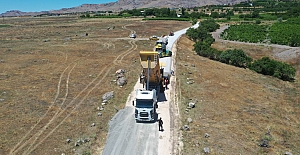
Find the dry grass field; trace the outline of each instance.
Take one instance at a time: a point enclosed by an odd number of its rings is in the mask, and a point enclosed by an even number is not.
[[[81,19],[77,17],[27,17],[25,18],[5,18],[0,24],[9,26],[0,27],[0,83],[0,154],[90,154],[101,151],[106,139],[108,123],[117,110],[124,107],[127,98],[138,78],[141,69],[139,61],[139,50],[152,50],[155,42],[148,40],[149,36],[168,34],[170,30],[175,31],[191,26],[190,22],[167,21],[143,21],[139,19]],[[117,87],[115,72],[121,68],[126,70],[125,77],[129,80],[125,87]],[[96,109],[102,105],[102,94],[114,90],[114,98],[105,105],[103,112]],[[133,39],[128,37],[133,30],[137,34],[137,38]],[[74,146],[79,139],[86,142],[80,142],[80,146]],[[103,116],[98,116],[99,111]],[[107,27],[112,28],[107,31]],[[67,143],[68,138],[71,142]]]
[[[294,154],[300,154],[300,143],[299,139],[300,135],[300,97],[299,68],[300,57],[288,60],[286,61],[297,68],[297,74],[296,81],[293,83],[282,81],[272,77],[261,75],[247,69],[238,68],[204,58],[194,54],[193,49],[193,42],[182,36],[178,43],[178,50],[176,56],[177,67],[176,71],[177,81],[177,87],[180,104],[182,125],[186,124],[190,127],[190,131],[182,131],[184,146],[182,152],[185,154],[203,154],[205,146],[210,149],[210,154],[218,155],[239,154],[245,155],[262,154],[283,154],[288,151]],[[247,54],[254,58],[259,58],[263,56],[267,56],[272,57],[272,51],[270,48],[242,45],[215,43],[212,47],[222,50],[231,49],[235,48],[244,50]],[[196,102],[195,108],[187,109],[188,102]],[[262,140],[268,141],[268,147],[261,147]],[[193,120],[190,124],[187,120],[189,118]]]

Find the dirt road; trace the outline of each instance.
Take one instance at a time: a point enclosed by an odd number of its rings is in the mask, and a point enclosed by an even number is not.
[[[126,107],[118,112],[112,119],[110,122],[110,126],[108,136],[104,150],[102,153],[104,155],[115,155],[119,154],[126,155],[140,155],[145,154],[158,155],[162,154],[164,155],[173,154],[173,137],[170,135],[174,135],[174,115],[178,116],[178,114],[174,114],[175,110],[170,107],[175,108],[174,103],[174,97],[172,100],[171,96],[175,96],[169,92],[173,92],[172,90],[175,83],[172,81],[176,78],[174,77],[171,78],[171,86],[163,93],[159,93],[158,104],[158,108],[157,110],[158,118],[161,117],[165,123],[163,125],[164,131],[158,131],[158,123],[136,123],[134,116],[134,106],[132,106],[132,102],[135,97],[135,90],[143,87],[138,80],[134,88],[134,89],[128,97]],[[175,32],[175,35],[169,38],[168,48],[173,50],[172,48],[174,44],[179,37],[186,32],[187,28],[182,30]],[[166,64],[166,68],[170,69],[174,67],[172,64],[172,57],[167,58],[162,58]]]

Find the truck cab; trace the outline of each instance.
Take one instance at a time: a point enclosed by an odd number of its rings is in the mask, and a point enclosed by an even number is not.
[[[156,116],[157,98],[156,90],[155,89],[151,90],[144,90],[138,89],[136,90],[135,109],[135,118],[136,122],[142,121],[153,122],[155,121]],[[133,103],[134,105],[134,102]]]

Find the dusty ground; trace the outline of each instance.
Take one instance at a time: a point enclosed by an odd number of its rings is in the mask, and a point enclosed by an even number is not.
[[[193,43],[185,37],[181,37],[178,44],[177,61],[177,80],[178,94],[182,125],[186,124],[190,127],[190,131],[182,131],[183,135],[182,138],[184,145],[182,152],[185,154],[199,154],[204,153],[204,147],[210,148],[210,154],[283,154],[288,151],[294,154],[300,154],[300,144],[299,137],[300,129],[299,110],[300,89],[299,80],[293,83],[282,81],[268,76],[264,76],[253,72],[247,69],[243,69],[227,65],[198,56],[192,51],[193,47]],[[236,44],[220,42],[216,42],[213,47],[224,50],[231,48],[236,48],[245,50],[249,54],[257,58],[265,55],[271,57],[273,51],[266,47],[257,47],[252,45]],[[293,65],[298,69],[297,79],[299,79],[299,57],[285,60]],[[187,103],[196,101],[196,107],[192,109],[187,109]],[[259,144],[262,144],[262,139],[269,141],[269,147],[260,147]],[[192,123],[187,123],[187,118],[192,118]],[[187,84],[187,82],[195,82],[192,84]],[[205,138],[206,133],[210,136]]]
[[[108,122],[116,112],[116,109],[122,109],[125,105],[126,99],[133,87],[140,72],[139,55],[139,50],[148,50],[153,48],[154,42],[146,39],[152,35],[168,34],[170,30],[175,31],[191,25],[187,22],[159,21],[142,21],[138,19],[79,19],[75,17],[52,17],[48,18],[7,18],[0,24],[9,24],[11,27],[0,28],[1,39],[0,56],[0,78],[1,82],[0,89],[0,154],[45,154],[59,154],[63,153],[70,154],[91,154],[103,146],[106,139]],[[125,87],[121,88],[115,85],[115,71],[121,68],[125,69],[128,83]],[[109,91],[114,91],[115,97],[105,106],[101,117],[97,116],[97,107],[101,107],[102,95]],[[89,139],[89,142],[81,143],[79,147],[74,146],[75,142],[81,139]],[[137,35],[138,39],[131,39],[127,36],[134,31]],[[108,31],[107,27],[116,27]],[[90,125],[95,122],[95,127]],[[71,142],[67,143],[68,138]]]

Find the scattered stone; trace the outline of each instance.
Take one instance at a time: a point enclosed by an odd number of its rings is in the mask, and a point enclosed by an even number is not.
[[[184,64],[184,66],[189,66],[186,64]]]
[[[68,37],[63,40],[67,41],[70,41],[72,39]]]
[[[0,103],[1,102],[5,101],[5,99],[0,99]]]
[[[124,69],[120,69],[116,71],[116,74],[124,74],[125,72],[125,70]]]
[[[79,143],[75,142],[75,145],[76,147],[79,146]]]
[[[187,120],[190,124],[192,122],[192,118],[188,118]]]
[[[98,116],[102,116],[102,113],[98,113]]]
[[[63,155],[65,155],[65,153],[60,154]]]
[[[114,97],[114,92],[112,91],[110,92],[108,92],[103,95],[102,98],[103,101],[105,100],[109,101],[108,100]],[[106,102],[104,102],[104,103],[105,103]]]
[[[269,144],[268,140],[262,140],[262,143],[258,145],[261,147],[269,147],[269,146],[268,142]]]
[[[125,74],[121,73],[116,76],[118,79],[124,77],[124,75]]]
[[[92,122],[91,127],[94,127],[95,125],[95,123],[93,123]]]
[[[293,154],[289,152],[285,152],[285,154],[283,155],[293,155]]]
[[[100,106],[102,107],[97,107],[98,112],[99,111],[103,111],[104,109],[104,107]]]
[[[118,77],[117,84],[119,86],[125,86],[123,85],[127,84],[127,79],[124,77],[120,77],[119,79]]]
[[[191,108],[195,108],[195,103],[191,102],[189,104],[190,109]]]
[[[211,136],[207,133],[206,132],[204,137],[207,138]]]
[[[195,64],[190,65],[193,67],[195,67]]]
[[[106,100],[101,101],[104,103],[105,103],[109,102]]]
[[[69,139],[66,140],[68,144],[69,143],[72,141]]]
[[[102,105],[106,105],[107,104],[103,102]]]
[[[44,39],[43,42],[49,42],[51,40],[49,39]]]
[[[184,125],[183,128],[185,131],[189,131],[190,129],[188,125]]]
[[[6,62],[4,60],[0,60],[1,64],[2,63]]]
[[[190,72],[189,70],[188,74],[192,74],[191,70]]]
[[[208,154],[210,151],[211,150],[207,147],[206,147],[202,150],[204,150],[204,153]]]

